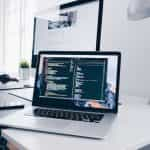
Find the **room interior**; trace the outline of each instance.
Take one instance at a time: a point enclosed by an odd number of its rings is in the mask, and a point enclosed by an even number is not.
[[[150,32],[149,28],[150,24],[150,18],[147,16],[141,19],[135,19],[129,16],[129,9],[131,0],[122,1],[116,0],[104,0],[103,5],[103,11],[101,31],[100,39],[100,51],[120,51],[122,54],[121,70],[120,81],[120,97],[123,97],[119,102],[124,105],[124,96],[128,96],[132,98],[137,98],[137,102],[141,101],[138,99],[143,99],[143,103],[147,103],[147,106],[143,106],[145,109],[144,115],[146,111],[150,113],[148,106],[150,108],[149,102],[150,100],[150,94],[149,89],[150,77],[149,79],[150,72],[149,68],[150,62],[149,55],[150,57],[150,44],[149,39]],[[18,72],[19,65],[21,60],[26,60],[31,65],[33,42],[34,17],[40,17],[44,19],[49,19],[50,11],[52,14],[52,8],[55,8],[55,13],[58,8],[58,4],[72,1],[70,0],[50,0],[52,1],[46,0],[45,1],[39,0],[0,0],[0,68],[0,72],[9,74]],[[139,147],[138,144],[134,145],[130,145],[126,144],[129,149],[135,149],[147,144],[150,142],[150,139],[145,141],[141,139],[139,142]],[[30,70],[34,79],[35,72],[35,68]],[[47,134],[46,136],[42,135],[42,139],[48,139]],[[6,132],[13,135],[13,131]],[[58,139],[54,135],[54,141]],[[89,148],[93,144],[89,144]],[[139,102],[137,105],[139,109]],[[27,135],[27,133],[20,136]],[[20,131],[16,131],[17,134]],[[7,138],[11,139],[11,136]],[[111,139],[109,142],[112,143]],[[146,121],[147,115],[145,119]],[[14,141],[16,140],[14,137]]]

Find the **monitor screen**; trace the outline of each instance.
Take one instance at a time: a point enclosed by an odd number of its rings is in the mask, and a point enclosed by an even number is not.
[[[82,55],[84,56],[78,55],[41,55],[40,60],[39,67],[37,75],[37,81],[35,85],[35,94],[37,99],[44,101],[51,101],[56,100],[56,102],[66,101],[66,103],[70,104],[69,108],[85,108],[96,109],[98,110],[103,109],[112,110],[116,108],[117,103],[116,99],[117,95],[117,91],[116,89],[117,85],[118,57],[113,55],[107,56],[102,56]]]
[[[100,44],[100,33],[101,29],[102,11],[103,5],[102,0],[77,0],[79,1],[75,1],[68,3],[67,3],[60,5],[59,10],[55,11],[55,9],[52,9],[52,12],[49,18],[49,20],[41,18],[35,18],[34,23],[33,47],[32,58],[32,67],[36,66],[38,52],[41,51],[45,50],[60,51],[60,50],[65,51],[74,51],[72,50],[81,51],[94,51],[99,50]]]

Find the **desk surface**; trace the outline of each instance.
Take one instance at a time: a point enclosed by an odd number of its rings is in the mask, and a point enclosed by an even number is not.
[[[7,99],[7,97],[6,98],[5,95],[6,92],[6,97],[8,94],[9,93],[16,92],[15,94],[19,95],[17,93],[18,92],[19,94],[21,90],[22,92],[23,90],[22,95],[23,97],[23,93],[26,94],[31,93],[33,92],[33,89],[31,88],[27,89],[15,90],[1,91],[0,92],[0,99],[5,98],[3,99]],[[4,117],[12,113],[17,111],[19,109],[8,109],[6,110],[0,110],[0,118]],[[29,105],[32,103],[29,101],[25,100],[18,97],[16,98],[20,101],[22,101],[25,105]],[[28,95],[27,97],[30,99],[32,99],[32,98],[31,94],[29,95],[31,96]],[[20,95],[21,97],[21,94]],[[14,97],[15,99],[15,96]]]
[[[100,148],[104,150],[113,149],[111,150],[118,149],[135,149],[135,146],[139,145],[141,143],[150,142],[150,136],[149,132],[150,126],[150,105],[148,105],[148,100],[144,98],[132,97],[127,96],[121,98],[123,105],[120,106],[116,121],[114,122],[112,130],[109,132],[108,137],[107,137],[103,140],[96,140],[80,138],[73,137],[42,133],[34,132],[19,130],[11,129],[3,130],[2,135],[17,146],[20,148],[18,149],[40,150],[42,149],[47,150],[51,149],[60,150],[60,149],[65,150],[71,149],[72,150],[82,149],[91,150],[91,149],[95,150],[99,150]]]

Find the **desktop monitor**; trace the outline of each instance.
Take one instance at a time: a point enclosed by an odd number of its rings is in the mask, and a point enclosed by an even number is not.
[[[70,2],[61,4],[60,3],[58,11],[55,12],[53,8],[52,7],[53,12],[49,17],[49,19],[45,19],[41,17],[36,17],[34,20],[34,29],[33,40],[32,61],[32,67],[36,67],[37,57],[39,51],[47,50],[58,51],[62,50],[63,51],[98,51],[100,48],[101,27],[102,21],[103,0],[78,0]]]

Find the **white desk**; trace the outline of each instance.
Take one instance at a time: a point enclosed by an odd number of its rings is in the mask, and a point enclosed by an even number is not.
[[[18,149],[33,150],[72,150],[100,150],[98,149],[106,150],[110,150],[108,149],[114,150],[131,149],[135,149],[136,146],[139,147],[144,143],[150,143],[150,105],[148,105],[148,100],[143,98],[131,97],[126,97],[121,98],[123,105],[119,106],[119,111],[118,116],[112,127],[112,130],[109,132],[108,137],[103,140],[96,140],[80,138],[50,134],[41,133],[18,130],[11,129],[3,130],[2,135],[15,145]]]
[[[21,92],[25,94],[32,93],[33,89],[29,88],[30,89],[25,89],[15,90],[1,91],[0,92],[0,100],[3,99],[7,99],[8,97],[7,98],[7,93],[13,93],[13,92],[17,95],[19,94],[17,92],[21,93],[19,92],[23,91]],[[19,109],[9,109],[5,110],[0,110],[0,120],[3,116],[4,117],[8,115],[17,111]],[[22,101],[25,105],[26,106],[30,105],[32,103],[30,101],[24,100],[18,97],[17,99],[20,101]],[[33,94],[29,94],[31,95],[26,96],[27,98],[32,99],[31,96]],[[13,99],[16,99],[15,95]],[[23,94],[21,95],[20,93],[20,96],[23,96]],[[6,92],[6,97],[5,95]]]

